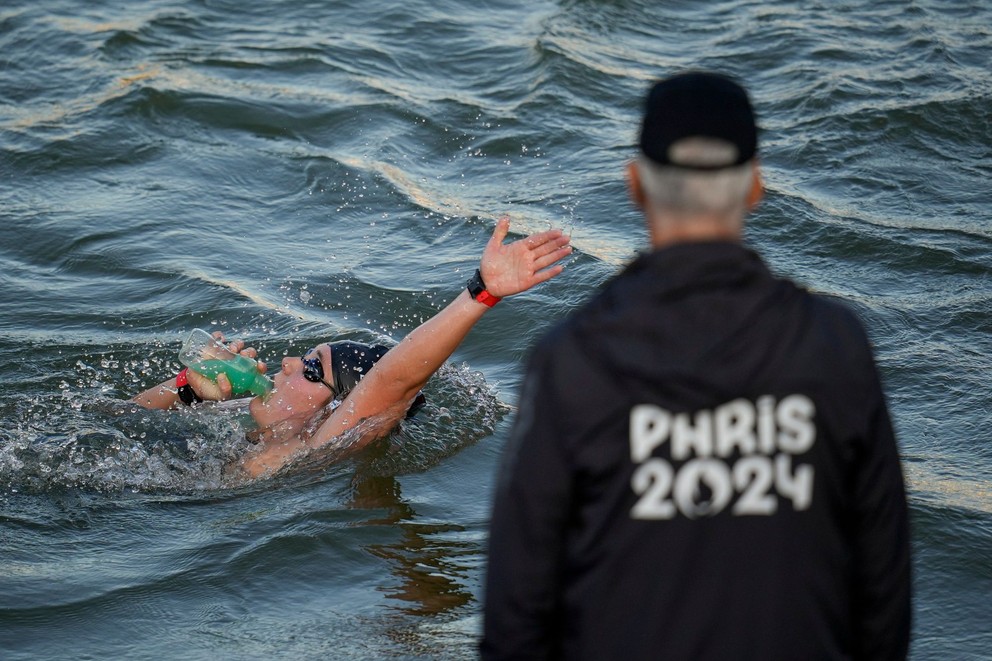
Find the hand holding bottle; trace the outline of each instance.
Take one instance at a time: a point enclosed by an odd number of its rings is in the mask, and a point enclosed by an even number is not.
[[[250,392],[256,395],[265,395],[272,387],[272,382],[263,374],[265,366],[254,361],[255,349],[245,348],[243,341],[237,341],[225,346],[223,335],[218,332],[212,336],[201,329],[195,329],[183,345],[179,357],[180,361],[192,371],[209,379],[209,385],[200,379],[191,380],[195,391],[205,399],[227,399],[233,394]],[[200,392],[212,389],[216,386],[218,393]]]

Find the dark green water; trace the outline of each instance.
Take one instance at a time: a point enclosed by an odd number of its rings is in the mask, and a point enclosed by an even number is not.
[[[0,382],[0,654],[3,659],[291,659],[472,658],[480,623],[480,594],[492,477],[510,422],[527,347],[553,322],[573,310],[645,242],[624,188],[621,168],[632,155],[641,97],[653,77],[688,67],[716,68],[737,75],[751,87],[761,120],[768,195],[748,228],[748,239],[778,272],[850,302],[862,316],[877,347],[909,480],[914,529],[915,593],[914,659],[992,659],[992,394],[992,9],[987,2],[655,2],[648,0],[300,2],[5,0],[0,9]],[[193,326],[250,338],[272,362],[328,339],[396,340],[451,299],[474,268],[495,218],[504,212],[521,234],[555,224],[570,229],[577,251],[562,278],[494,308],[428,389],[430,404],[414,423],[358,459],[251,486],[227,483],[222,468],[245,449],[243,419],[232,412],[136,412],[121,401],[176,371],[178,345]]]

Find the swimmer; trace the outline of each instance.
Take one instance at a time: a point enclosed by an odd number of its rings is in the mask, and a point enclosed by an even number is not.
[[[400,343],[389,349],[349,344],[319,344],[302,356],[283,358],[280,371],[273,377],[274,387],[267,395],[252,398],[248,408],[258,428],[259,451],[242,458],[239,466],[251,477],[269,476],[295,459],[327,445],[346,432],[357,429],[358,437],[351,449],[356,450],[389,433],[408,413],[417,411],[422,388],[460,344],[478,320],[501,298],[523,292],[558,275],[564,267],[558,262],[572,252],[568,237],[559,229],[546,230],[509,243],[504,243],[511,221],[501,217],[483,253],[479,269],[464,290],[441,311],[409,333]],[[170,379],[135,396],[132,401],[148,409],[169,409],[196,401],[221,401],[231,399],[234,394],[225,374],[218,375],[216,382],[192,371],[182,371],[179,379]],[[238,339],[228,344],[229,350],[256,359],[257,351]],[[311,422],[325,414],[325,407],[336,399],[342,402],[313,430]],[[357,369],[369,368],[362,379],[355,377]],[[258,362],[260,372],[266,372],[266,364]]]

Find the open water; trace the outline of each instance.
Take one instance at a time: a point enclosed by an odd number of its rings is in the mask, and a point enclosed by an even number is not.
[[[552,323],[572,311],[645,243],[639,217],[627,201],[621,170],[633,152],[641,98],[654,77],[690,67],[714,68],[738,76],[750,87],[761,119],[768,195],[749,225],[748,239],[776,271],[853,304],[875,342],[904,457],[912,507],[915,574],[914,659],[992,659],[992,186],[992,4],[923,0],[657,2],[653,0],[277,0],[261,3],[220,0],[3,0],[0,10],[0,623],[2,659],[457,659],[475,656],[489,504],[495,467],[509,429],[527,347]],[[175,374],[178,345],[190,328],[224,329],[259,346],[270,362],[329,338],[396,340],[451,299],[473,270],[494,221],[506,212],[520,234],[558,224],[571,232],[577,250],[562,278],[494,308],[428,388],[429,407],[395,436],[356,459],[246,486],[226,480],[224,466],[245,450],[243,418],[230,411],[144,412],[122,403],[137,390]]]

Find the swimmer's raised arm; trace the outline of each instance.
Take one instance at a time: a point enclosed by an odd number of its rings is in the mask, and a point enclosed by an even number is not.
[[[446,361],[490,306],[472,297],[464,288],[459,295],[441,311],[409,333],[399,344],[388,351],[359,383],[344,402],[305,443],[311,449],[322,446],[366,420],[374,420],[353,449],[358,448],[385,434],[403,418],[410,404],[436,370]],[[503,243],[509,229],[509,218],[500,218],[482,256],[480,270],[487,294],[497,298],[515,295],[556,276],[564,269],[558,262],[571,253],[570,239],[557,229],[540,232],[507,244]],[[247,457],[243,464],[245,471],[254,476],[277,470],[304,447],[304,441],[297,437],[285,442],[268,444],[260,453]]]

